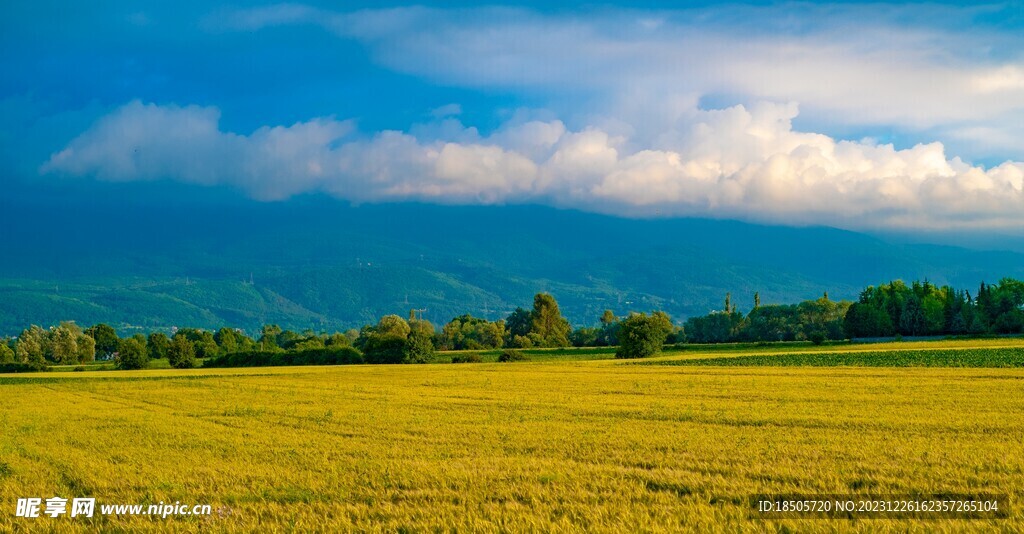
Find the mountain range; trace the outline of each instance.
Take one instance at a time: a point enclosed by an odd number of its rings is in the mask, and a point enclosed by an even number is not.
[[[283,203],[231,202],[47,202],[45,198],[5,203],[0,211],[0,237],[4,253],[0,268],[0,335],[12,335],[31,324],[46,326],[70,319],[84,325],[107,321],[123,332],[187,326],[213,328],[228,325],[252,331],[267,322],[293,329],[338,330],[357,328],[389,313],[404,315],[416,308],[438,326],[463,312],[498,320],[518,306],[529,307],[536,292],[551,292],[574,326],[595,324],[604,308],[617,312],[665,310],[676,320],[720,308],[728,291],[741,309],[749,309],[756,290],[764,303],[790,303],[827,294],[834,299],[855,299],[863,287],[895,279],[924,279],[974,290],[979,282],[1024,276],[1024,253],[927,244],[824,227],[784,227],[705,219],[627,219],[538,206],[444,206],[420,204],[352,205],[325,197],[311,196]]]

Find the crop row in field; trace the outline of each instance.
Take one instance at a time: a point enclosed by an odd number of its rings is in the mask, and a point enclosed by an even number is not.
[[[782,366],[827,367],[843,366],[864,367],[1024,367],[1024,348],[1018,347],[996,348],[943,349],[933,350],[910,350],[821,352],[774,354],[760,354],[736,356],[663,360],[650,363],[661,365],[692,366]]]
[[[897,341],[872,343],[829,342],[817,346],[809,342],[762,342],[699,344],[678,344],[666,345],[661,352],[661,356],[679,356],[704,359],[758,355],[776,355],[784,353],[804,353],[815,354],[838,353],[862,353],[900,351],[925,351],[961,349],[978,350],[1000,349],[1017,347],[1024,349],[1024,337],[995,337],[991,338],[954,338],[913,341]],[[614,360],[617,347],[585,347],[514,349],[531,361],[563,361]],[[430,363],[451,363],[453,357],[477,356],[481,362],[496,362],[504,349],[486,349],[488,350],[437,351]]]
[[[512,350],[525,357],[525,361],[578,361],[614,359],[616,347],[566,347],[562,348],[499,349],[470,350],[454,351],[436,351],[429,363],[452,363],[454,357],[464,358],[472,356],[478,357],[480,362],[487,363],[498,362],[503,351]]]

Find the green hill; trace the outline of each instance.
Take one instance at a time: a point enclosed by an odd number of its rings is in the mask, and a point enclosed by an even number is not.
[[[797,301],[829,293],[832,298],[855,298],[862,287],[895,278],[922,279],[968,287],[1005,276],[1024,277],[1024,255],[1012,252],[983,252],[944,246],[895,244],[867,235],[827,228],[787,228],[708,220],[632,220],[538,207],[444,207],[407,204],[354,207],[335,201],[315,198],[286,204],[241,203],[228,206],[136,206],[107,211],[57,210],[42,218],[33,206],[20,206],[0,212],[5,250],[14,251],[0,265],[0,334],[13,334],[30,324],[48,325],[70,318],[84,324],[106,321],[125,331],[180,326],[214,327],[229,325],[252,330],[267,322],[295,329],[342,329],[361,326],[389,313],[407,314],[410,308],[426,309],[426,317],[439,324],[466,312],[495,319],[531,302],[534,292],[552,292],[573,324],[593,324],[606,307],[618,313],[662,308],[678,320],[718,308],[728,291],[743,310],[758,290],[764,303]]]

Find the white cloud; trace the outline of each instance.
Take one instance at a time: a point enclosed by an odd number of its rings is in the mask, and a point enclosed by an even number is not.
[[[132,102],[103,118],[50,158],[41,171],[119,181],[169,179],[201,184],[235,185],[258,199],[282,199],[301,192],[320,191],[357,202],[413,199],[447,203],[539,202],[630,216],[693,215],[787,223],[827,224],[850,228],[891,227],[918,228],[1019,227],[1024,221],[1024,163],[1009,162],[987,170],[947,156],[941,143],[922,144],[900,151],[890,145],[839,140],[793,129],[797,106],[765,103],[714,110],[689,109],[657,136],[656,145],[638,147],[638,139],[592,126],[572,131],[559,120],[510,122],[486,138],[455,122],[433,131],[448,132],[448,139],[388,131],[366,136],[354,131],[352,122],[323,117],[289,126],[263,127],[245,136],[221,130],[216,108],[165,106]]]
[[[102,180],[121,181],[172,179],[206,185],[226,183],[242,187],[260,199],[281,199],[316,187],[329,165],[327,159],[334,153],[329,145],[353,131],[352,122],[321,118],[289,126],[263,127],[246,137],[222,131],[218,127],[220,113],[216,108],[161,106],[134,101],[102,118],[49,160],[42,168],[43,172],[58,171],[73,175],[92,175]]]
[[[634,125],[642,135],[647,124],[671,121],[703,97],[723,94],[734,102],[795,101],[814,119],[852,125],[878,125],[949,132],[978,125],[1020,136],[1019,112],[1024,109],[1024,38],[1016,31],[973,25],[971,21],[992,7],[785,4],[769,7],[736,6],[651,12],[614,9],[569,13],[543,14],[521,9],[497,8],[447,10],[418,7],[336,13],[292,4],[221,13],[212,24],[252,31],[276,24],[316,24],[342,37],[365,42],[376,61],[392,69],[449,84],[570,96],[579,108],[558,110],[565,115],[599,113]],[[1024,157],[1019,148],[1013,157]]]
[[[1003,28],[973,24],[976,15],[996,7],[783,4],[769,7],[736,6],[668,11],[597,10],[544,14],[522,9],[496,8],[449,10],[422,7],[336,12],[294,3],[212,13],[202,24],[208,30],[252,32],[275,25],[309,24],[364,44],[378,65],[443,84],[520,95],[548,110],[520,110],[495,131],[483,133],[461,122],[462,107],[455,102],[427,112],[430,121],[402,131],[358,132],[353,122],[325,116],[287,126],[264,127],[247,134],[224,131],[217,108],[129,103],[96,122],[43,165],[42,171],[116,181],[169,179],[199,184],[227,184],[267,201],[315,190],[359,202],[412,199],[446,203],[538,202],[629,216],[694,215],[794,224],[826,224],[850,228],[1020,228],[1024,218],[1024,54],[1024,35]],[[913,132],[916,138],[943,140],[902,148],[872,140],[848,141],[826,132],[845,130],[885,138],[886,131]],[[986,170],[947,153],[952,145],[955,154],[1014,160]],[[802,131],[793,125],[800,110],[807,122],[826,133]],[[711,109],[700,102],[744,102]]]
[[[995,93],[1007,91],[1017,91],[1024,90],[1024,68],[1017,66],[1006,66],[999,68],[978,73],[972,81],[973,88],[980,93]]]

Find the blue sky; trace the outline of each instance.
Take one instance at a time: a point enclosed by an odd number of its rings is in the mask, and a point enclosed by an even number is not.
[[[730,218],[782,224],[824,224],[854,229],[910,230],[1019,229],[1024,221],[1024,18],[1020,2],[961,8],[955,4],[761,3],[578,3],[553,10],[537,5],[359,3],[97,3],[35,2],[0,6],[0,159],[6,196],[126,184],[142,192],[170,184],[194,185],[191,195],[224,195],[280,202],[312,192],[355,202],[418,201],[445,204],[542,204],[632,217],[679,216]]]

